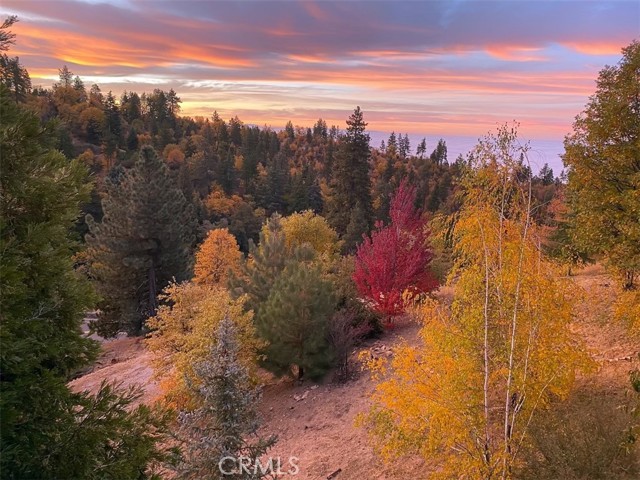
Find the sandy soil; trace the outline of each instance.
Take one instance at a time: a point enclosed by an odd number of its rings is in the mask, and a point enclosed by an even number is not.
[[[357,371],[356,378],[342,385],[325,382],[321,384],[305,383],[301,385],[290,380],[272,381],[266,385],[261,406],[264,432],[276,434],[280,440],[269,454],[273,457],[280,456],[285,467],[290,456],[295,456],[300,470],[295,479],[325,479],[337,472],[332,478],[339,480],[384,480],[425,478],[427,465],[419,458],[401,459],[389,465],[381,464],[368,444],[365,431],[354,426],[355,417],[370,406],[369,396],[374,386],[366,372]],[[623,326],[609,323],[611,306],[615,297],[615,286],[600,266],[590,266],[573,277],[585,292],[574,328],[583,339],[600,367],[597,373],[579,381],[589,385],[593,385],[613,396],[623,395],[629,384],[629,371],[639,367],[640,340],[631,338]],[[151,354],[145,351],[142,340],[123,338],[103,343],[104,352],[93,372],[71,382],[73,389],[95,391],[103,380],[123,382],[124,386],[140,383],[145,389],[144,402],[152,402],[159,393],[158,384],[152,380]],[[418,325],[405,321],[376,341],[371,341],[361,347],[389,353],[401,338],[412,344],[417,344]],[[441,296],[450,298],[452,290],[446,289]]]

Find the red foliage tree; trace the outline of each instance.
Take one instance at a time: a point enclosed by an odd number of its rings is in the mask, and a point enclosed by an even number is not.
[[[437,282],[428,268],[433,255],[427,244],[428,234],[426,223],[419,210],[414,207],[415,189],[403,181],[392,197],[390,209],[390,223],[386,226],[379,221],[370,237],[365,237],[363,243],[357,248],[353,279],[361,296],[373,303],[376,310],[387,316],[389,324],[392,317],[404,312],[403,292],[407,290],[417,293],[428,292],[437,286]]]

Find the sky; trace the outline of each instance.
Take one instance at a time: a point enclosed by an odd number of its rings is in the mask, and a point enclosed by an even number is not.
[[[280,128],[290,119],[295,125],[310,126],[320,117],[344,129],[346,119],[357,105],[362,107],[375,144],[391,131],[408,133],[414,146],[424,135],[431,150],[440,136],[448,141],[450,158],[466,151],[477,138],[506,122],[520,122],[520,138],[531,141],[536,163],[546,162],[561,169],[562,140],[594,91],[598,71],[621,60],[621,49],[640,36],[640,2],[636,0],[610,1],[365,1],[274,1],[94,0],[2,0],[0,14],[17,14],[21,21],[13,27],[18,42],[9,54],[17,55],[30,74],[34,85],[49,86],[58,79],[58,69],[65,65],[88,85],[98,83],[103,92],[142,91],[173,88],[182,100],[182,115],[210,116],[215,109],[224,119],[237,115],[243,122]]]

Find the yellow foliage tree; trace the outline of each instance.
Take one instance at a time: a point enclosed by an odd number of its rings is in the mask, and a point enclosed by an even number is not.
[[[310,210],[294,213],[281,219],[282,229],[285,235],[286,244],[288,249],[292,250],[305,243],[309,244],[315,251],[321,255],[331,255],[339,251],[340,247],[336,231],[330,226],[324,217],[316,214]],[[262,227],[262,232],[266,239],[270,233],[266,224]]]
[[[479,144],[474,153],[475,163],[465,185],[465,202],[454,230],[456,262],[450,281],[455,286],[455,297],[450,307],[429,298],[415,307],[415,313],[422,323],[420,347],[401,346],[390,362],[370,360],[370,366],[381,381],[373,394],[374,408],[362,419],[383,457],[390,458],[400,453],[416,452],[437,463],[438,471],[432,478],[507,479],[518,464],[521,451],[528,441],[528,427],[533,417],[544,410],[552,398],[566,396],[570,392],[577,371],[590,369],[591,360],[569,329],[573,314],[575,286],[561,277],[555,266],[544,257],[540,248],[540,232],[532,222],[530,185],[519,182],[519,154],[527,151],[517,147],[515,132],[504,128]]]
[[[177,168],[184,163],[185,155],[182,151],[179,145],[175,144],[167,144],[164,149],[162,156],[166,161],[170,168]]]
[[[212,192],[208,196],[204,202],[208,212],[211,215],[215,218],[224,217],[229,217],[238,207],[243,201],[243,200],[240,196],[236,195],[227,196],[220,186],[216,185]]]
[[[192,368],[210,353],[216,337],[215,332],[226,314],[236,326],[238,335],[240,361],[251,370],[255,372],[256,352],[263,345],[256,337],[253,322],[253,313],[244,311],[244,297],[233,300],[225,289],[219,287],[190,283],[172,284],[163,291],[163,304],[158,310],[156,316],[149,319],[146,324],[153,330],[147,339],[148,348],[155,354],[153,363],[156,377],[160,378],[164,397],[168,404],[179,409],[189,409],[195,407],[193,393],[194,389],[188,387],[188,382],[197,389],[198,379]]]
[[[196,253],[194,271],[195,274],[194,281],[199,284],[218,285],[226,285],[229,274],[229,272],[239,273],[241,254],[235,237],[226,229],[215,229],[210,231]]]
[[[614,318],[628,326],[632,335],[636,336],[640,336],[640,290],[623,290],[618,297],[614,306]]]

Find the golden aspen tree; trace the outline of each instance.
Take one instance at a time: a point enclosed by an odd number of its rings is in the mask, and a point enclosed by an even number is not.
[[[326,219],[310,210],[294,213],[288,216],[280,218],[280,222],[285,238],[286,245],[288,250],[293,251],[296,247],[301,246],[305,243],[309,244],[315,252],[321,255],[332,255],[338,252],[341,246],[338,240],[338,236],[336,232],[329,224]],[[262,228],[262,232],[267,238],[270,233],[266,223]]]
[[[193,391],[198,388],[198,379],[193,370],[194,366],[206,358],[215,342],[215,333],[220,323],[227,316],[233,321],[238,337],[240,362],[252,372],[255,371],[257,351],[264,344],[256,338],[253,322],[253,312],[244,310],[245,296],[233,300],[227,290],[219,287],[188,282],[180,284],[171,284],[164,291],[162,296],[163,304],[158,309],[156,316],[149,319],[147,325],[153,330],[147,340],[148,347],[155,354],[153,364],[156,376],[162,378],[161,386],[166,402],[177,408],[187,408],[194,407]]]
[[[543,256],[539,229],[531,221],[531,193],[529,180],[519,175],[527,148],[518,144],[516,131],[505,126],[479,143],[471,155],[471,169],[464,182],[464,203],[454,230],[454,267],[449,280],[456,290],[451,306],[429,298],[414,307],[414,313],[423,325],[420,334],[422,346],[400,346],[391,361],[373,360],[369,362],[375,376],[381,380],[373,395],[374,407],[361,420],[371,433],[374,444],[386,459],[404,453],[418,453],[435,464],[433,478],[509,479],[520,460],[519,455],[528,440],[528,427],[535,416],[545,409],[553,397],[565,397],[571,390],[577,371],[590,369],[592,361],[570,331],[576,286],[560,276],[555,266]]]
[[[209,232],[206,238],[199,248],[196,254],[196,262],[194,268],[194,281],[199,284],[216,285],[226,285],[230,270],[238,274],[240,267],[240,260],[242,255],[240,251],[235,237],[226,229],[214,229]]]

